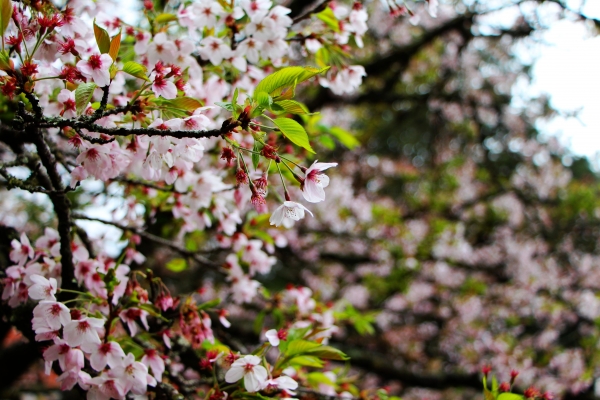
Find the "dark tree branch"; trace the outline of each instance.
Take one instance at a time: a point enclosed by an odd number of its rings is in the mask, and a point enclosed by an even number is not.
[[[71,227],[70,202],[65,193],[65,189],[60,175],[57,169],[56,161],[45,140],[41,131],[37,131],[34,137],[34,141],[41,161],[45,168],[49,178],[51,186],[55,193],[50,193],[49,195],[54,207],[58,222],[58,230],[60,237],[61,250],[60,248],[62,270],[61,274],[62,282],[62,287],[66,289],[75,289],[77,286],[75,281],[73,256],[71,246]]]
[[[100,219],[86,216],[81,214],[74,214],[72,218],[83,220],[95,221],[114,226],[122,230],[131,232],[151,241],[169,248],[183,255],[192,259],[201,265],[210,267],[215,269],[219,267],[219,264],[215,263],[207,258],[195,252],[187,250],[186,248],[171,241],[147,232],[144,230],[133,227],[126,226],[115,222]]]
[[[310,18],[313,14],[318,13],[326,9],[328,5],[331,0],[321,0],[321,1],[314,6],[314,7],[302,14],[298,16],[293,18],[293,24],[295,24],[306,19]]]

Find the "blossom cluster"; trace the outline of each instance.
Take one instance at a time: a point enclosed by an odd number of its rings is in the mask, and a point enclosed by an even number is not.
[[[293,97],[311,78],[338,94],[355,93],[365,74],[361,66],[351,65],[348,54],[326,62],[328,55],[351,51],[350,38],[361,47],[368,15],[359,2],[348,5],[334,3],[295,22],[288,9],[269,0],[243,0],[239,2],[204,0],[181,2],[177,9],[157,10],[152,2],[144,1],[143,21],[135,27],[114,16],[113,2],[72,1],[62,10],[48,3],[39,8],[0,0],[1,16],[0,89],[7,104],[18,103],[11,129],[34,136],[22,135],[27,155],[2,156],[2,176],[15,188],[46,194],[57,214],[58,229],[48,228],[32,244],[25,233],[11,242],[11,262],[2,279],[2,299],[15,309],[33,301],[32,338],[43,343],[46,374],[56,372],[63,391],[79,386],[90,399],[118,399],[164,390],[160,384],[180,375],[201,374],[202,367],[221,368],[223,373],[210,377],[217,386],[220,378],[231,384],[242,380],[246,391],[280,392],[283,397],[292,396],[299,383],[292,376],[305,374],[303,365],[291,361],[309,351],[322,368],[322,359],[342,360],[346,356],[324,344],[336,330],[332,308],[318,306],[309,288],[290,287],[278,306],[286,316],[275,335],[268,331],[263,353],[241,356],[225,349],[212,328],[214,317],[226,328],[230,327],[227,309],[216,309],[217,297],[203,299],[201,292],[182,298],[173,296],[160,278],[137,269],[146,259],[137,248],[143,239],[159,241],[204,265],[212,265],[228,284],[222,294],[235,305],[274,300],[262,290],[255,276],[269,274],[276,263],[274,248],[287,243],[276,227],[289,228],[311,211],[290,197],[297,193],[310,203],[324,202],[329,179],[324,172],[338,163],[312,161],[312,138],[298,121],[310,112]],[[107,192],[119,185],[120,206],[112,208],[114,218],[96,219],[122,229],[127,243],[120,257],[109,256],[101,241],[89,238],[73,221],[91,219],[87,205],[69,203],[66,192],[82,193],[91,181],[100,181]],[[214,232],[216,247],[225,255],[222,267],[185,248],[190,238],[199,232]],[[172,241],[144,233],[144,227],[160,213],[167,213],[178,222]],[[271,229],[267,236],[246,228],[247,220],[268,212],[271,197],[281,203],[263,223]],[[198,355],[211,346],[204,363],[188,366],[177,356],[180,347],[190,346]],[[279,357],[272,359],[265,346],[277,347],[287,339],[284,326],[292,331],[290,343],[312,343],[300,352],[281,344]],[[13,175],[12,167],[28,169],[32,176],[40,174],[42,187]],[[40,159],[45,168],[31,167],[26,160]],[[102,200],[100,195],[93,204],[110,209]],[[291,66],[299,60],[317,67]],[[334,376],[329,391],[337,389]],[[315,385],[304,375],[303,384]]]

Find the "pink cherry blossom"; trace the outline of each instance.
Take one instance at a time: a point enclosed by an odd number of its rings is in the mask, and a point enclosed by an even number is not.
[[[54,301],[42,301],[34,308],[33,313],[34,317],[32,321],[32,327],[36,333],[56,331],[66,324],[71,320],[69,309],[64,304]]]
[[[152,370],[153,376],[159,383],[162,379],[162,375],[165,370],[165,365],[164,361],[156,350],[152,349],[146,349],[144,355],[141,360],[142,363]]]
[[[100,343],[93,346],[90,358],[90,365],[97,371],[102,371],[107,365],[112,368],[119,366],[125,355],[121,347],[118,343],[110,341],[112,342]]]
[[[90,78],[101,88],[110,84],[110,74],[109,69],[113,62],[112,57],[108,54],[97,55],[99,54],[92,54],[87,61],[82,60],[77,63],[77,67],[81,74],[88,78]]]
[[[177,95],[177,89],[174,83],[168,80],[161,74],[156,74],[152,85],[152,89],[157,97],[161,96],[167,99],[174,99]]]
[[[64,327],[64,338],[67,344],[72,347],[80,346],[89,353],[100,343],[99,331],[103,331],[105,321],[99,318],[85,317],[80,318],[82,319],[69,321]]]
[[[324,188],[329,185],[329,177],[321,173],[320,172],[332,167],[337,166],[337,163],[320,163],[316,160],[305,172],[305,179],[302,186],[302,193],[305,199],[306,200],[313,203],[320,202],[325,200],[325,195]]]
[[[28,258],[31,259],[33,258],[35,253],[33,248],[30,243],[25,233],[21,233],[20,241],[13,239],[11,242],[12,249],[9,256],[12,261],[20,265],[24,265]]]
[[[121,384],[124,388],[126,392],[130,391],[134,394],[142,395],[146,393],[147,386],[155,386],[157,382],[152,376],[148,374],[148,370],[147,366],[140,362],[135,361],[133,354],[129,353],[122,361],[121,365],[112,368],[111,373]]]

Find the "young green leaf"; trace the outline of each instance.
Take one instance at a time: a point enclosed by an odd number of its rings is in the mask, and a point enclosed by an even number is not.
[[[198,100],[190,97],[179,97],[168,101],[169,104],[176,108],[179,108],[188,111],[194,111],[199,108],[202,107],[202,103]]]
[[[319,343],[317,343],[301,339],[297,339],[288,343],[287,349],[285,351],[285,357],[289,357],[302,354],[305,354],[317,348],[322,347]]]
[[[12,16],[13,8],[11,0],[0,0],[0,36],[3,36],[7,28]]]
[[[329,27],[336,32],[340,32],[339,22],[338,21],[334,14],[333,10],[329,7],[326,8],[326,9],[316,15],[317,17],[318,18],[322,21]]]
[[[12,69],[12,63],[10,59],[9,55],[7,51],[0,51],[0,70],[4,71],[8,71]]]
[[[137,78],[142,79],[146,81],[149,81],[149,79],[146,75],[147,70],[146,67],[136,62],[132,61],[127,61],[123,66],[122,71]]]
[[[109,53],[111,45],[111,41],[109,35],[107,31],[96,24],[95,19],[93,24],[96,41],[99,49],[102,54]]]
[[[310,152],[315,153],[311,146],[309,141],[308,136],[304,128],[297,122],[291,119],[287,118],[279,118],[272,121],[280,129],[284,136],[288,138],[291,142],[299,146],[304,148]]]
[[[232,103],[228,102],[215,102],[214,104],[228,111],[233,112],[234,110]]]
[[[260,159],[260,157],[258,153],[260,152],[263,146],[256,140],[255,139],[252,156],[252,161],[254,169],[256,170],[258,166]]]
[[[108,53],[115,62],[116,60],[120,49],[121,39],[121,31],[120,29],[116,36],[114,36],[110,42],[110,45]]]
[[[198,305],[197,308],[199,310],[205,310],[217,307],[220,304],[221,300],[220,298],[217,298]]]
[[[499,394],[496,400],[523,400],[524,398],[524,396],[513,393],[506,392],[504,393]]]
[[[329,129],[329,133],[333,136],[340,141],[340,143],[349,149],[352,149],[360,145],[360,143],[352,134],[345,130],[339,127],[333,127]]]
[[[294,114],[305,114],[309,112],[306,106],[303,104],[297,101],[293,100],[281,100],[274,103],[279,106],[286,112]]]
[[[333,347],[329,346],[321,346],[314,349],[309,350],[307,353],[323,359],[342,360],[347,360],[350,358],[346,354],[339,350]]]
[[[75,95],[76,109],[78,115],[82,114],[85,110],[92,97],[95,90],[97,86],[95,83],[83,83],[79,85],[75,91]]]
[[[257,96],[259,92],[264,92],[271,95],[275,90],[291,86],[296,82],[298,78],[304,71],[304,67],[295,66],[293,67],[287,67],[267,76],[259,83],[255,89],[255,93]]]
[[[167,269],[174,272],[181,272],[187,269],[188,265],[186,260],[181,258],[176,258],[169,261],[166,265]]]
[[[329,70],[331,68],[328,66],[326,67],[320,68],[308,67],[304,67],[304,71],[303,72],[298,79],[298,83],[300,83],[305,81],[315,76],[323,73]]]
[[[172,21],[176,21],[178,19],[176,15],[175,14],[167,13],[162,13],[155,18],[155,23],[160,24],[164,24]]]
[[[303,355],[305,356],[301,356],[295,357],[289,361],[289,364],[293,365],[304,366],[310,367],[321,368],[324,366],[324,362],[319,359],[319,358],[313,356]]]
[[[273,100],[269,94],[265,92],[258,92],[256,96],[256,101],[258,102],[259,106],[266,109],[270,108],[270,107],[273,102]]]

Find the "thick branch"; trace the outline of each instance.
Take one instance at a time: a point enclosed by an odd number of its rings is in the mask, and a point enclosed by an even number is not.
[[[57,169],[56,161],[45,140],[41,131],[37,131],[33,138],[41,161],[45,168],[55,193],[48,194],[54,207],[58,222],[58,230],[60,237],[61,250],[60,248],[62,270],[61,274],[62,282],[62,287],[66,289],[72,289],[76,288],[74,272],[74,267],[73,256],[71,246],[71,229],[70,202],[66,196],[65,189],[60,175]]]

